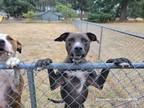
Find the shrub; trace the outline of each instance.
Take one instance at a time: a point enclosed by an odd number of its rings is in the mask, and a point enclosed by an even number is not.
[[[69,4],[67,4],[57,3],[56,8],[56,10],[62,14],[65,19],[67,19],[75,17],[76,15],[75,11],[73,10],[71,5]]]
[[[105,13],[102,12],[98,13],[89,13],[88,16],[88,21],[97,22],[105,23],[106,22],[114,21],[115,20],[115,16],[109,13]]]
[[[33,19],[35,17],[35,13],[32,11],[28,11],[27,13],[23,13],[23,17],[27,19]]]

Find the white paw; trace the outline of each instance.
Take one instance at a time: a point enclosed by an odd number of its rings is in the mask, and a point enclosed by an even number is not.
[[[20,62],[20,60],[19,59],[15,57],[12,57],[8,59],[6,63],[7,66],[11,68],[13,68],[13,67],[18,65]]]
[[[122,68],[126,67],[130,67],[130,64],[125,62],[119,64]]]

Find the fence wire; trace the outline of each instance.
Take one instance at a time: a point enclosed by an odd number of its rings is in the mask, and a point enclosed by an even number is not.
[[[21,71],[24,81],[24,85],[22,93],[22,95],[20,91],[19,93],[15,95],[11,95],[11,94],[8,89],[7,96],[10,100],[8,104],[8,108],[12,108],[16,107],[16,104],[21,106],[23,107],[30,108],[60,108],[64,107],[64,103],[62,103],[56,104],[48,100],[48,98],[52,99],[61,100],[60,89],[54,90],[56,91],[51,91],[50,88],[49,78],[51,78],[55,80],[54,84],[59,83],[61,77],[66,81],[65,85],[62,86],[65,87],[69,87],[70,85],[70,91],[68,91],[64,87],[64,91],[68,93],[63,99],[69,100],[70,97],[72,99],[69,104],[70,105],[74,105],[72,104],[76,103],[80,105],[77,100],[80,97],[87,100],[84,105],[88,108],[97,107],[114,107],[124,105],[130,106],[131,104],[128,103],[132,103],[132,106],[137,106],[143,103],[143,94],[142,96],[143,91],[139,85],[135,85],[136,83],[140,83],[144,81],[141,77],[141,80],[133,81],[135,78],[140,79],[134,76],[130,77],[128,76],[128,72],[124,73],[123,79],[120,79],[120,75],[118,78],[113,71],[109,77],[113,77],[107,81],[102,91],[99,90],[93,87],[88,87],[87,83],[82,79],[81,78],[82,83],[74,82],[77,80],[76,77],[80,78],[84,77],[92,81],[93,81],[94,78],[96,82],[97,82],[97,77],[93,77],[90,75],[95,75],[95,71],[91,70],[92,68],[96,69],[96,73],[97,72],[97,68],[103,68],[107,69],[112,68],[120,68],[112,63],[95,63],[81,64],[78,66],[75,64],[56,64],[54,63],[46,67],[43,67],[46,69],[38,71],[34,69],[36,68],[34,63],[30,64],[24,64],[22,63],[17,67],[27,69],[25,70],[21,70]],[[55,79],[50,73],[48,79],[48,73],[46,68],[53,68],[60,69],[64,68],[66,69],[62,75],[62,76],[57,79]],[[132,63],[133,67],[124,67],[126,68],[139,68],[143,69],[144,67],[144,63]],[[0,74],[2,74],[2,72],[7,72],[11,75],[12,74],[8,72],[14,71],[10,69],[4,70],[7,67],[4,65],[0,65],[0,68],[3,69]],[[80,88],[84,91],[76,96],[73,96],[73,92],[76,95]],[[22,105],[17,99],[21,94],[22,96]],[[89,69],[87,70],[81,70],[76,71],[70,70],[75,68],[79,69],[83,69],[82,68],[85,67],[84,69]],[[88,97],[82,94],[86,91],[89,90],[89,95]],[[96,84],[96,88],[102,88],[99,84],[94,82],[91,84]],[[1,85],[1,89],[2,91],[3,86],[7,84],[6,82],[1,82],[2,86]],[[11,82],[11,77],[7,77],[5,81]],[[81,88],[81,84],[83,84],[83,87],[87,87],[85,89]],[[23,84],[22,82],[21,82],[20,81],[20,85],[22,88]],[[74,73],[78,73],[75,77],[74,75],[73,77]],[[134,89],[134,91],[130,91],[132,87]],[[105,78],[103,75],[101,78]],[[116,82],[114,82],[110,80],[114,80]],[[115,72],[118,73],[122,73],[120,72]],[[125,69],[121,69],[122,71]],[[106,72],[106,70],[102,72]],[[14,106],[10,105],[14,104]],[[134,70],[132,69],[129,71]],[[133,95],[130,94],[133,93]],[[130,89],[128,88],[131,87]]]
[[[94,107],[102,107],[107,108],[111,107],[126,108],[140,108],[144,107],[144,79],[144,70],[135,69],[129,70],[125,69],[123,70],[120,69],[116,70],[111,70],[111,71],[103,91],[99,91],[91,89],[90,95],[91,95],[89,99],[91,100],[91,98],[95,100],[94,103]],[[97,58],[98,59],[103,62],[104,61],[110,58],[126,57],[133,61],[143,61],[144,59],[144,55],[143,57],[144,51],[144,35],[133,33],[135,36],[127,35],[132,33],[122,33],[118,31],[115,31],[118,29],[114,29],[110,30],[109,26],[108,29],[104,27],[100,26],[98,26],[98,24],[86,22],[84,21],[75,21],[74,23],[75,25],[80,31],[85,32],[92,32],[96,34],[101,43],[98,45],[95,43],[93,43],[93,47],[90,52],[96,54]],[[95,99],[98,98],[97,100]]]
[[[144,69],[139,69],[135,68],[133,69],[111,69],[106,82],[103,88],[103,90],[99,90],[92,86],[88,87],[89,92],[88,96],[86,100],[84,104],[86,108],[143,108],[144,106]],[[92,23],[82,22],[76,21],[75,25],[79,30],[83,32],[88,32],[86,31],[92,32],[96,34],[101,43],[100,44],[92,43],[92,47],[90,50],[90,56],[88,55],[90,60],[94,62],[95,61],[99,61],[97,62],[102,63],[111,58],[116,58],[123,57],[128,58],[132,61],[135,62],[139,62],[144,60],[144,40],[141,38],[129,36],[127,34],[123,34],[118,32],[116,32],[103,28],[99,27]],[[34,65],[30,70],[26,68],[27,67],[30,67],[30,65],[26,65],[25,68],[27,69],[22,70],[21,70],[23,74],[22,75],[24,79],[24,85],[22,95],[22,102],[25,108],[62,108],[64,107],[64,103],[60,103],[56,104],[48,100],[48,98],[59,100],[61,100],[62,99],[60,93],[60,88],[55,89],[57,90],[51,91],[50,86],[48,73],[46,69],[40,71],[34,70]],[[70,96],[72,99],[69,105],[72,105],[74,102],[78,104],[80,104],[75,101],[80,96],[76,97],[75,98],[71,96],[71,93],[76,93],[75,89],[78,89],[79,83],[78,85],[74,85],[74,77],[70,77],[69,80],[70,85],[71,83],[71,87],[73,87],[65,98],[67,99],[67,96]],[[11,104],[16,101],[15,97],[8,96],[11,98],[10,104]],[[95,70],[98,75],[101,71],[101,69],[95,69]],[[91,59],[91,54],[95,56],[95,60]],[[72,74],[73,73],[69,70],[65,71]],[[0,83],[2,88],[4,83]],[[86,98],[86,97],[81,94],[84,99]],[[87,86],[84,82],[84,87]],[[80,77],[83,74],[79,74]],[[68,78],[64,76],[63,76],[63,78]],[[85,92],[88,89],[84,89]],[[19,101],[18,104],[20,104]],[[68,66],[63,66],[66,67]],[[57,81],[59,80],[54,80]],[[81,108],[83,107],[78,107]]]

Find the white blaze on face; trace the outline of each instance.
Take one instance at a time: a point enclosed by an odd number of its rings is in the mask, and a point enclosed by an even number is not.
[[[12,44],[10,43],[11,42],[7,40],[7,36],[9,35],[5,34],[0,34],[0,40],[4,40],[5,42],[5,50],[10,53],[14,53],[14,49],[13,51]]]
[[[74,45],[74,49],[76,47],[81,47],[81,43],[80,42],[76,42]]]

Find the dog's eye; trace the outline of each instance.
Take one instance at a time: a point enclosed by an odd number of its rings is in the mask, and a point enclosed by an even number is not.
[[[70,46],[71,46],[71,43],[67,44]]]
[[[89,41],[85,39],[86,38],[81,38],[81,41],[87,43]]]
[[[74,42],[75,41],[74,38],[71,38],[67,40],[70,42]]]

